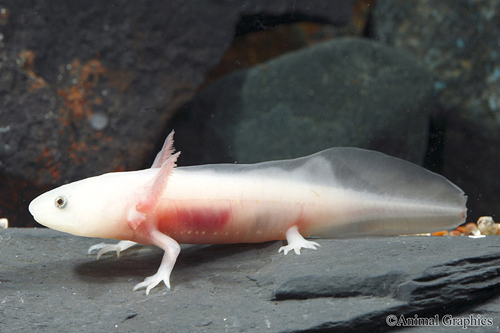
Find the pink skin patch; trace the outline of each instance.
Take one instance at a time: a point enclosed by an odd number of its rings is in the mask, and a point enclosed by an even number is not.
[[[196,208],[181,210],[177,212],[178,226],[184,229],[203,232],[212,232],[217,231],[222,229],[227,222],[230,214],[228,209]]]
[[[214,208],[206,204],[194,205],[176,205],[171,203],[169,208],[158,212],[158,230],[164,233],[172,235],[179,235],[179,233],[195,235],[200,234],[211,234],[223,230],[230,218],[231,214],[229,207],[224,207]]]

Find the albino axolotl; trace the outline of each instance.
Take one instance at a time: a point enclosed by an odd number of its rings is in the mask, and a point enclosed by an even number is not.
[[[173,154],[173,131],[168,137],[150,169],[136,171],[108,173],[61,186],[37,197],[29,205],[30,212],[39,223],[54,229],[82,236],[121,239],[117,245],[95,244],[89,251],[99,249],[98,258],[105,252],[112,251],[120,252],[138,243],[156,245],[165,251],[162,261],[157,273],[135,286],[134,290],[146,287],[146,294],[162,281],[170,288],[170,275],[180,251],[179,243],[195,244],[252,243],[286,239],[288,244],[278,249],[286,254],[291,250],[300,255],[301,248],[315,249],[320,244],[303,238],[311,235],[327,238],[378,235],[397,235],[430,232],[454,227],[463,222],[466,215],[466,197],[461,189],[443,177],[409,162],[377,152],[355,148],[333,148],[302,158],[243,165],[235,164],[219,164],[184,167],[175,167],[179,152]]]

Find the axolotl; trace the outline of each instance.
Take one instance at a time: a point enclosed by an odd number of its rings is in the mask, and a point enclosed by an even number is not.
[[[278,249],[285,254],[292,250],[299,255],[302,248],[316,249],[319,243],[304,238],[312,235],[324,238],[411,234],[429,232],[455,227],[466,218],[466,197],[461,189],[443,177],[409,162],[374,151],[355,148],[330,148],[306,157],[253,164],[218,164],[183,167],[175,167],[180,152],[174,153],[172,130],[150,169],[135,171],[109,173],[64,185],[40,195],[30,203],[29,210],[36,221],[50,228],[80,236],[120,239],[118,244],[96,244],[88,251],[98,250],[98,257],[109,251],[120,252],[138,243],[156,245],[165,251],[158,272],[135,286],[133,290],[145,288],[147,294],[162,281],[170,289],[170,275],[180,251],[179,243],[194,244],[252,243],[280,240],[286,240],[288,244]]]

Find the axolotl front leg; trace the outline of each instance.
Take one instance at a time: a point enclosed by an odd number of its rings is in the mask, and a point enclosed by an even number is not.
[[[162,281],[164,282],[166,286],[170,289],[170,276],[180,251],[180,246],[176,241],[158,231],[152,231],[150,234],[151,242],[165,251],[161,264],[156,274],[147,278],[142,282],[136,285],[133,289],[135,291],[146,287],[146,294],[149,295],[150,290],[156,286]],[[116,244],[110,244],[102,243],[91,246],[88,251],[89,254],[94,251],[99,249],[97,256],[97,261],[104,253],[116,251],[118,257],[120,256],[120,252],[139,244],[131,241],[121,241]]]

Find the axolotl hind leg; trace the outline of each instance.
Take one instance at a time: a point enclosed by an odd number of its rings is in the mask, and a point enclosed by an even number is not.
[[[298,232],[298,227],[294,225],[287,230],[285,234],[287,239],[288,245],[280,247],[279,252],[284,251],[285,256],[288,252],[292,250],[297,254],[300,255],[301,248],[307,248],[317,250],[316,247],[321,245],[317,243],[312,241],[307,240]]]

